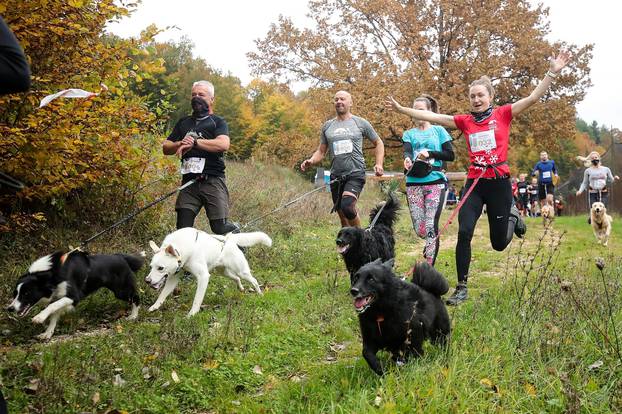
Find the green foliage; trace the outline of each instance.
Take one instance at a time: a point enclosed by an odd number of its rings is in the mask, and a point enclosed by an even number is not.
[[[128,14],[128,9],[118,6],[111,0],[83,1],[43,1],[26,3],[9,0],[6,4],[5,18],[23,46],[31,64],[33,77],[32,92],[26,95],[0,97],[0,104],[5,108],[0,115],[0,132],[4,138],[0,150],[0,159],[4,171],[24,182],[27,188],[15,195],[1,195],[0,206],[7,212],[17,214],[43,212],[50,217],[67,213],[68,207],[81,200],[101,203],[93,194],[110,193],[102,201],[110,199],[134,201],[128,194],[133,194],[159,165],[153,158],[158,142],[157,116],[146,109],[144,100],[133,92],[131,87],[161,71],[162,61],[151,57],[149,43],[155,31],[146,31],[140,39],[123,40],[103,35],[106,22]],[[59,99],[42,109],[36,109],[42,96],[72,87],[100,92],[100,82],[109,88],[96,98],[72,100]],[[126,203],[110,203],[108,213],[117,211],[116,207],[126,208]],[[135,56],[141,56],[140,62],[136,64]]]

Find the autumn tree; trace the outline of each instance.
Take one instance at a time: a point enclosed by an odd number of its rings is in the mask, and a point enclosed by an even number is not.
[[[79,202],[82,220],[88,213],[82,209],[88,204],[101,215],[114,214],[115,207],[124,208],[133,200],[132,195],[146,177],[146,170],[158,166],[151,157],[158,143],[154,138],[157,134],[157,117],[146,109],[145,102],[130,89],[129,84],[149,77],[149,73],[159,71],[161,62],[149,58],[150,52],[146,47],[151,41],[149,31],[137,39],[122,40],[105,34],[104,28],[108,21],[127,15],[130,11],[113,0],[40,0],[36,1],[2,0],[0,6],[5,19],[24,48],[32,69],[32,91],[26,94],[0,97],[0,132],[3,142],[0,148],[0,162],[4,171],[24,182],[27,188],[16,194],[5,194],[0,197],[0,206],[8,213],[43,211],[48,214],[64,213],[65,207]],[[109,89],[93,99],[66,100],[60,99],[41,109],[37,105],[43,96],[68,88],[80,88],[97,92],[103,82]],[[142,63],[138,66],[130,57],[143,55]],[[107,209],[100,209],[104,202]]]
[[[442,113],[468,113],[467,87],[471,81],[485,74],[491,77],[496,87],[496,104],[506,104],[528,95],[547,70],[549,56],[561,46],[571,51],[573,58],[569,68],[560,75],[542,102],[513,122],[512,135],[513,146],[524,144],[530,137],[538,149],[545,148],[552,152],[559,147],[559,141],[574,136],[575,104],[583,99],[586,88],[590,85],[588,64],[591,58],[592,45],[581,47],[563,42],[551,43],[544,38],[549,32],[548,9],[541,5],[533,6],[526,0],[492,0],[467,2],[455,0],[312,0],[309,4],[309,16],[315,23],[314,28],[298,29],[290,19],[283,17],[273,24],[265,37],[256,41],[257,51],[248,54],[254,74],[270,76],[282,82],[301,81],[311,83],[311,103],[330,102],[330,95],[340,88],[348,89],[354,97],[357,113],[371,121],[385,139],[398,141],[402,131],[411,126],[406,118],[387,112],[381,103],[386,95],[394,95],[403,103],[411,102],[418,94],[427,93],[439,98]],[[399,150],[393,149],[387,160],[399,166]],[[463,144],[457,143],[461,162],[465,163]]]
[[[247,147],[253,156],[289,167],[295,167],[313,151],[319,142],[319,131],[316,126],[319,121],[316,114],[310,109],[306,100],[293,94],[291,90],[285,85],[266,82],[256,79],[251,82],[247,88],[248,95],[251,100],[252,113],[248,117],[246,133]]]

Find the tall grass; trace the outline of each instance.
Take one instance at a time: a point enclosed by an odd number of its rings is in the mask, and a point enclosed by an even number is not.
[[[213,276],[201,312],[191,319],[184,318],[194,295],[195,281],[184,281],[162,309],[149,315],[143,307],[136,323],[124,320],[125,308],[108,293],[101,292],[85,300],[74,313],[62,318],[52,343],[40,343],[32,338],[43,329],[26,321],[3,318],[0,322],[0,385],[9,400],[10,412],[47,413],[82,412],[213,413],[488,412],[615,412],[622,410],[622,362],[619,357],[619,336],[622,331],[620,241],[622,226],[616,221],[609,249],[597,246],[584,217],[560,217],[551,229],[544,230],[540,221],[528,219],[529,230],[524,242],[515,241],[504,253],[491,250],[484,218],[475,233],[468,302],[450,310],[453,332],[446,350],[427,345],[425,357],[397,369],[386,354],[380,354],[389,371],[380,379],[362,359],[357,317],[351,305],[348,276],[333,246],[339,219],[329,215],[330,193],[320,192],[252,226],[274,236],[273,248],[248,248],[248,259],[265,295],[239,292],[227,278]],[[231,218],[243,224],[314,188],[289,171],[260,164],[230,164],[227,171],[232,203]],[[12,247],[0,250],[4,282],[0,299],[6,301],[14,281],[35,257],[48,252],[51,245],[64,246],[84,235],[68,224],[64,229],[49,228],[22,238],[13,235]],[[172,199],[134,224],[94,243],[94,251],[135,251],[144,249],[150,237],[157,241],[175,226]],[[413,236],[409,215],[404,210],[396,226],[398,272],[405,271],[411,262],[420,258],[424,242]],[[453,283],[455,279],[454,251],[456,222],[444,234],[437,266]],[[364,216],[384,196],[375,185],[367,184],[359,205]],[[141,282],[145,304],[154,302],[156,295]],[[602,270],[594,264],[597,256],[605,258]],[[196,225],[209,229],[203,214]]]

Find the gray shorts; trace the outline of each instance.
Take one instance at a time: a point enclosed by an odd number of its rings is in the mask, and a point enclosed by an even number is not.
[[[197,215],[202,207],[205,207],[206,212],[208,219],[213,220],[228,218],[229,214],[229,194],[224,177],[208,176],[205,179],[195,183],[184,189],[178,194],[175,206],[175,210],[184,209],[192,210]]]

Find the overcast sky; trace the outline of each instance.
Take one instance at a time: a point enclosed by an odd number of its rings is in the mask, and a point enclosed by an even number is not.
[[[110,25],[109,30],[124,37],[135,36],[149,24],[154,23],[159,27],[178,26],[157,37],[161,41],[180,38],[185,35],[194,42],[196,55],[204,58],[211,66],[233,74],[246,84],[251,80],[246,53],[254,49],[254,39],[264,37],[271,23],[276,21],[280,14],[291,17],[298,26],[312,23],[306,18],[307,0],[271,0],[251,1],[235,0],[215,1],[193,0],[144,0],[133,15],[117,24]],[[585,100],[577,106],[579,116],[590,122],[595,119],[601,124],[622,128],[622,91],[620,50],[619,19],[622,14],[622,0],[593,0],[589,2],[574,0],[543,0],[544,5],[551,7],[549,17],[551,24],[550,40],[561,40],[580,45],[595,43],[594,55],[591,65],[591,78],[594,86],[589,89]]]

